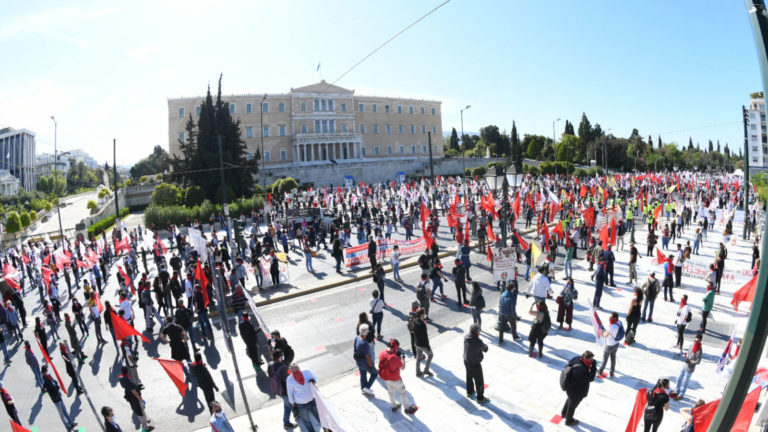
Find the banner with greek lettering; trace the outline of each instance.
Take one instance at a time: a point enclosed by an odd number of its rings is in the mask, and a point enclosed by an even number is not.
[[[418,254],[426,249],[426,242],[423,236],[409,241],[384,239],[377,242],[377,249],[376,258],[379,260],[390,257],[394,246],[398,246],[401,257],[405,257]],[[368,243],[344,249],[344,260],[346,268],[370,262],[368,255]]]
[[[693,282],[694,285],[705,286],[706,277],[711,272],[709,267],[712,262],[711,260],[698,259],[694,254],[691,259],[687,259],[683,262],[682,271],[682,280],[691,283],[691,279],[702,283]],[[735,288],[739,288],[748,282],[753,276],[752,270],[746,266],[738,266],[728,265],[728,260],[726,260],[726,264],[721,281],[721,286],[730,286]]]
[[[515,275],[516,254],[514,248],[508,248],[494,248],[493,255],[493,270],[494,280],[497,282],[510,280],[514,279]]]

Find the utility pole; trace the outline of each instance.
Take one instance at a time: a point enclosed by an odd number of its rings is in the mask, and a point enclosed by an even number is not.
[[[762,356],[768,330],[765,324],[768,320],[768,261],[763,260],[759,269],[755,295],[739,353],[734,369],[717,410],[708,431],[727,431],[731,429],[742,407],[746,394],[750,387],[758,364]],[[768,89],[768,19],[764,0],[745,0],[746,6],[754,34],[763,84],[763,88]],[[768,243],[768,237],[763,236],[761,250],[765,253]],[[745,173],[748,169],[748,154],[745,154],[744,165]]]
[[[743,239],[747,239],[747,234],[748,226],[747,222],[749,219],[749,162],[748,130],[748,113],[745,107],[742,105],[743,121],[744,143],[744,164],[743,162],[744,170],[744,188],[745,192],[744,203],[744,210],[745,214],[743,235]]]
[[[432,180],[432,185],[436,185],[434,175],[433,159],[431,139],[431,131],[428,131],[428,144],[429,150],[430,172],[430,176]],[[436,209],[437,207],[437,190],[436,186],[433,192],[433,204]]]
[[[461,138],[462,158],[462,179],[465,175],[465,170],[466,172],[465,163],[465,147],[466,143],[464,141],[463,115],[463,112],[468,109],[471,108],[471,105],[467,105],[466,107],[460,110],[461,120],[461,130],[462,134]]]
[[[222,282],[222,276],[213,263],[213,253],[209,253],[209,258],[211,267],[217,287],[217,294],[222,322],[222,329],[227,347],[231,355],[241,393],[252,431],[257,431],[258,427],[254,422],[244,389],[241,376],[230,333]],[[220,172],[222,188],[222,201],[225,214],[226,222],[228,226],[227,233],[228,237],[227,239],[230,244],[230,255],[233,267],[235,263],[233,249],[235,247],[231,230],[232,225],[229,216],[224,170],[222,142],[222,136],[218,134],[218,148],[220,164]]]
[[[113,171],[114,183],[115,201],[116,215],[116,219],[119,218],[118,190],[118,178],[116,166],[116,139],[113,139]]]
[[[57,122],[54,116],[52,114],[50,117],[54,123],[54,175],[53,173],[54,186],[53,190],[56,198],[56,202],[61,245],[64,247],[64,238],[61,218],[60,205],[60,198],[58,192],[56,191],[58,182],[57,177],[57,165],[58,161],[57,152]],[[65,182],[66,185],[66,179]],[[71,292],[70,295],[71,298]]]

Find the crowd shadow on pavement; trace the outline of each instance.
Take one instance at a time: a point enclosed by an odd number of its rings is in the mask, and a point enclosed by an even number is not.
[[[176,413],[183,416],[186,416],[189,423],[193,423],[195,420],[197,415],[202,413],[205,411],[205,407],[198,397],[198,387],[196,379],[188,379],[188,387],[186,392],[179,405],[176,410]]]
[[[33,405],[30,410],[30,414],[28,420],[28,424],[33,424],[42,407],[42,405],[43,393],[39,393],[38,397],[34,404]]]
[[[384,418],[393,426],[398,425],[397,430],[407,430],[432,431],[429,427],[420,421],[416,415],[409,415],[404,413],[404,406],[399,410],[393,413],[389,402],[384,399],[373,398],[369,400],[371,404],[382,412]],[[407,422],[408,426],[403,425]]]
[[[119,377],[121,373],[121,367],[120,356],[116,355],[112,365],[110,367],[109,372],[109,382],[112,387],[116,387],[119,381]]]
[[[203,354],[208,363],[209,367],[216,370],[218,365],[221,361],[221,357],[219,352],[215,345],[215,341],[211,340],[209,344],[205,344],[203,350]]]
[[[97,348],[93,354],[90,361],[88,363],[91,367],[91,371],[92,375],[96,375],[100,369],[100,365],[103,354],[103,345],[98,345]]]
[[[456,386],[464,388],[467,383],[458,378],[454,373],[434,363],[430,366],[435,373],[435,377],[424,380],[441,390],[446,396],[464,409],[469,414],[481,417],[488,421],[491,417],[490,413],[483,410],[470,399],[456,390]]]
[[[494,405],[493,401],[483,406],[483,408],[493,413],[513,430],[520,430],[521,427],[524,427],[526,431],[533,432],[538,432],[544,430],[542,426],[533,421],[526,420],[522,417],[516,414],[509,413]]]

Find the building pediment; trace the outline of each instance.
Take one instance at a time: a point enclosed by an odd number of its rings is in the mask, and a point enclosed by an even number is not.
[[[320,82],[306,86],[291,89],[291,93],[325,93],[348,94],[352,94],[355,92],[352,90],[346,89],[326,82],[325,80],[321,80]]]

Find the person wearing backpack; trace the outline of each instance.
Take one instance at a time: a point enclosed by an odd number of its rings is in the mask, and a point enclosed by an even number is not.
[[[413,301],[411,305],[411,309],[408,314],[407,323],[407,327],[410,335],[411,349],[412,355],[416,357],[415,333],[415,321],[417,318],[417,314],[420,305],[418,301]]]
[[[551,320],[545,300],[540,300],[530,306],[529,315],[530,315],[535,317],[532,323],[529,335],[529,340],[530,344],[529,349],[529,356],[533,356],[534,345],[538,343],[538,358],[543,358],[543,342],[549,331],[551,326]],[[536,307],[536,311],[534,311],[534,307]]]
[[[693,343],[690,349],[686,354],[684,358],[684,365],[676,381],[675,391],[672,392],[668,395],[675,400],[679,400],[683,398],[687,389],[690,378],[696,367],[701,361],[703,356],[702,349],[702,334],[697,334]]]
[[[504,328],[507,323],[509,326],[514,340],[517,341],[521,339],[517,332],[516,324],[518,316],[516,312],[517,294],[517,280],[507,281],[506,290],[500,297],[499,312],[499,346],[503,343]]]
[[[611,362],[610,373],[610,377],[614,377],[616,360],[616,356],[620,341],[625,337],[625,331],[619,319],[618,313],[612,312],[609,318],[609,327],[604,330],[605,343],[603,357],[603,361],[599,370],[598,374],[602,376],[609,358]]]
[[[677,341],[675,347],[679,350],[678,354],[682,356],[683,350],[684,334],[687,324],[692,320],[692,314],[690,307],[687,303],[688,296],[687,294],[682,296],[675,323],[677,328]]]
[[[385,274],[382,265],[378,264],[376,267],[375,272],[373,276],[373,280],[376,285],[378,290],[380,294],[380,298],[383,302],[384,300]]]
[[[644,422],[644,432],[657,432],[663,418],[663,412],[669,410],[669,396],[666,391],[669,387],[669,379],[659,379],[653,389],[647,389],[647,403],[644,412],[643,420]]]
[[[290,415],[292,411],[292,407],[288,399],[286,388],[286,380],[288,376],[288,367],[285,363],[284,355],[281,349],[275,349],[272,355],[273,361],[269,363],[268,371],[271,389],[274,394],[282,399],[284,407],[283,418],[284,429],[289,430],[297,427],[297,425],[290,422]]]
[[[590,383],[595,380],[596,368],[594,360],[594,355],[591,351],[587,350],[580,356],[572,358],[569,362],[561,375],[561,387],[566,393],[567,399],[561,411],[561,417],[565,419],[565,426],[574,426],[580,422],[573,417],[575,410],[584,398],[588,395]]]
[[[425,318],[425,312],[423,308],[421,308],[416,311],[416,316],[413,322],[414,335],[415,339],[416,375],[419,377],[423,375],[432,376],[430,369],[430,367],[433,357],[433,352],[430,346]],[[423,373],[420,369],[421,361],[426,355],[426,361]]]
[[[384,381],[388,391],[393,412],[397,411],[401,406],[397,401],[396,396],[399,392],[401,403],[405,405],[405,412],[408,414],[414,414],[418,408],[409,398],[400,374],[405,368],[404,358],[405,354],[399,348],[399,341],[396,339],[390,339],[387,350],[380,353],[379,358],[379,377]]]
[[[425,319],[429,319],[430,298],[428,288],[430,283],[427,278],[427,275],[422,275],[420,281],[416,287],[416,297],[418,302],[420,306],[425,312]]]
[[[661,289],[659,282],[655,277],[655,272],[652,271],[647,279],[642,286],[642,290],[645,296],[645,299],[643,305],[641,320],[646,323],[646,312],[650,309],[647,319],[648,322],[653,322],[652,318],[655,300]]]

